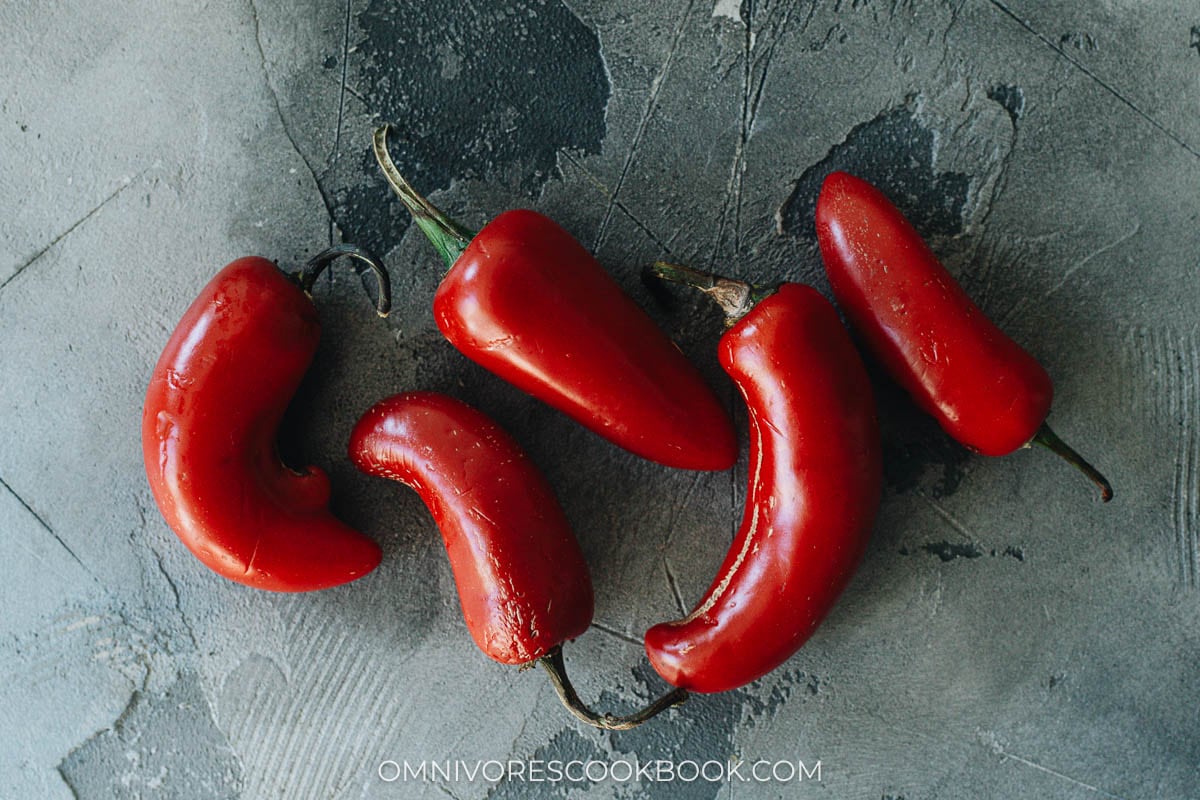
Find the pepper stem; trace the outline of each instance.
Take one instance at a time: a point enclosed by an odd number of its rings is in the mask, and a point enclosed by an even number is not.
[[[731,279],[685,266],[659,261],[648,268],[649,273],[656,278],[689,286],[703,292],[715,301],[724,311],[726,318],[726,327],[731,326],[747,314],[759,301],[773,292],[745,282]]]
[[[313,287],[320,274],[331,264],[339,258],[345,256],[360,262],[355,268],[367,292],[375,297],[376,314],[385,318],[390,311],[391,305],[390,279],[389,274],[381,261],[364,248],[348,244],[341,244],[327,248],[310,259],[300,271],[293,276],[303,291],[311,297]],[[375,288],[373,289],[367,277],[369,272],[375,276]]]
[[[1032,442],[1047,448],[1081,471],[1086,476],[1095,483],[1100,490],[1102,502],[1109,502],[1113,496],[1113,489],[1107,479],[1078,453],[1055,434],[1047,424],[1043,423],[1037,434],[1033,437]]]
[[[386,124],[373,131],[373,149],[375,157],[388,183],[412,215],[415,221],[444,259],[449,269],[467,246],[475,234],[458,224],[416,191],[400,173],[391,158],[387,146],[387,137],[391,126]]]
[[[557,645],[536,661],[546,671],[560,699],[569,712],[582,721],[597,728],[608,730],[629,730],[642,724],[665,710],[683,703],[689,697],[686,689],[676,688],[640,710],[628,716],[616,716],[608,713],[602,714],[595,712],[583,703],[567,676],[561,645]]]

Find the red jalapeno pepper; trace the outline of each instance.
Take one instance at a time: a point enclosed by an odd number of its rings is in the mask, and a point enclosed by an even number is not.
[[[736,439],[728,416],[695,367],[582,245],[549,218],[527,209],[503,213],[476,234],[468,232],[421,197],[397,171],[386,149],[387,126],[374,133],[375,155],[390,184],[450,267],[434,298],[434,318],[443,335],[464,355],[502,378],[561,411],[612,442],[640,456],[668,466],[701,470],[724,470],[736,461]]]
[[[935,417],[949,435],[976,453],[999,457],[1036,442],[1052,450],[1079,469],[1099,486],[1103,501],[1111,500],[1112,488],[1102,475],[1056,436],[1046,423],[1053,396],[1052,380],[1038,362],[985,316],[939,261],[901,212],[874,186],[842,171],[826,177],[815,208],[817,237],[832,290],[838,302],[871,351],[921,408]]]
[[[656,276],[698,287],[718,300],[734,323],[719,342],[719,360],[745,399],[750,427],[749,480],[742,523],[714,581],[694,610],[681,620],[656,625],[645,634],[645,649],[654,668],[667,682],[700,694],[734,689],[763,676],[793,655],[816,630],[848,583],[865,550],[881,497],[881,446],[874,401],[867,373],[833,306],[811,287],[789,283],[765,294],[746,284],[671,265],[655,264]]]
[[[182,317],[154,368],[143,409],[142,438],[145,468],[156,502],[168,524],[195,556],[222,576],[256,588],[287,592],[320,589],[351,581],[371,571],[382,559],[375,542],[336,519],[328,509],[330,486],[326,474],[315,465],[298,472],[282,464],[275,445],[279,424],[316,351],[320,330],[317,311],[308,293],[321,269],[342,254],[358,258],[374,270],[379,287],[378,313],[386,315],[390,303],[387,273],[378,262],[357,248],[337,246],[315,257],[299,275],[287,275],[267,259],[253,257],[236,260],[218,272]]]
[[[571,712],[589,724],[608,729],[628,729],[681,700],[676,693],[627,718],[598,714],[585,707],[566,678],[561,644],[582,634],[590,625],[593,612],[593,590],[588,568],[567,519],[550,486],[516,441],[484,414],[453,398],[436,393],[414,392],[389,397],[369,409],[357,423],[350,440],[350,459],[365,473],[398,481],[416,490],[440,529],[454,575],[465,622],[477,646],[489,657],[503,664],[525,665],[537,662],[548,671],[560,696]]]

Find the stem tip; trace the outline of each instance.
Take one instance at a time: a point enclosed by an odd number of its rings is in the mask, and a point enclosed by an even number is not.
[[[1055,434],[1048,424],[1044,423],[1033,438],[1033,442],[1050,450],[1075,467],[1096,484],[1100,491],[1102,502],[1109,502],[1113,496],[1113,489],[1108,480],[1093,466],[1076,451]]]

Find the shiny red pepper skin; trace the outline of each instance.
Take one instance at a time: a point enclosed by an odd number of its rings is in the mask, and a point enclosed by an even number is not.
[[[396,480],[416,490],[429,509],[443,537],[453,571],[467,627],[479,648],[492,659],[505,664],[524,664],[542,657],[552,648],[585,632],[593,615],[593,592],[589,571],[565,515],[545,479],[512,438],[484,414],[448,396],[414,391],[385,399],[366,412],[351,434],[350,455],[357,467],[368,474]]]
[[[435,294],[434,317],[444,336],[468,358],[628,451],[666,466],[700,470],[724,470],[736,463],[737,443],[730,418],[698,372],[674,344],[620,287],[587,250],[551,219],[529,209],[503,212],[475,235],[451,219],[416,192],[396,168],[387,149],[388,125],[377,128],[372,139],[375,157],[388,182],[450,268]]]
[[[880,191],[864,180],[837,171],[825,179],[816,207],[816,230],[831,288],[843,312],[892,376],[956,441],[983,455],[1002,456],[1030,443],[1046,420],[1054,394],[1050,377],[1035,359],[999,329],[975,305],[901,213]]]
[[[443,280],[434,298],[434,317],[442,333],[464,355],[500,377],[558,409],[590,429],[631,452],[667,466],[700,470],[726,470],[736,461],[737,445],[730,419],[697,370],[639,306],[617,284],[589,252],[550,218],[529,210],[514,210],[501,214],[474,236]]]
[[[320,329],[316,309],[299,285],[264,258],[242,258],[228,265],[211,280],[181,319],[155,366],[143,410],[142,439],[145,465],[152,492],[168,524],[195,556],[222,576],[256,588],[287,592],[320,589],[354,580],[372,570],[381,560],[381,550],[373,541],[334,518],[328,509],[330,486],[326,474],[314,465],[297,474],[281,462],[274,445],[280,421],[315,353]]]
[[[786,283],[755,306],[720,339],[720,360],[746,401],[750,426],[749,484],[742,524],[715,580],[695,610],[683,620],[656,625],[645,634],[645,648],[655,670],[669,683],[700,693],[725,691],[747,684],[783,663],[810,637],[839,597],[864,553],[881,496],[881,447],[873,397],[866,371],[832,305],[811,287]]]

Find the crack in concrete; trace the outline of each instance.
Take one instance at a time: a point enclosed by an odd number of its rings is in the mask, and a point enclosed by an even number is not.
[[[657,236],[651,228],[622,203],[614,197],[613,192],[597,177],[564,148],[560,148],[559,153],[573,166],[607,199],[632,222],[665,253],[673,256],[673,250]]]
[[[683,509],[690,501],[698,485],[704,474],[698,472],[693,478],[683,496],[678,502],[674,504],[670,518],[667,524],[667,529],[664,538],[663,549],[666,550],[670,547],[679,517]]]
[[[344,27],[341,77],[338,104],[338,113],[335,130],[335,136],[332,150],[327,160],[331,164],[335,163],[340,153],[340,145],[343,126],[345,103],[345,97],[347,90],[348,59],[350,46],[349,41],[351,22],[352,0],[347,0],[346,5]]]
[[[54,238],[15,270],[10,276],[0,283],[0,290],[2,290],[26,269],[32,265],[53,248],[86,222],[137,180],[144,173],[140,173],[132,178],[126,178],[123,183],[83,216]]]
[[[670,590],[675,600],[681,618],[688,616],[688,612],[681,595],[676,577],[671,568],[669,560],[664,557],[663,562],[664,570]]]
[[[181,595],[176,583],[166,569],[160,553],[152,546],[150,549],[153,555],[159,571],[167,582],[172,592],[174,600],[174,607],[183,625],[194,650],[199,650],[198,641],[191,624],[181,606]]]
[[[101,583],[97,577],[76,553],[54,529],[4,480],[0,477],[0,487],[2,487],[17,500],[20,505],[31,515],[44,530],[50,534],[71,557],[97,584]]]
[[[1110,251],[1138,235],[1141,231],[1141,222],[1137,221],[1133,229],[1090,253],[1063,271],[1058,280],[1041,296],[1040,300],[1046,300],[1063,288],[1073,275],[1097,257]],[[1013,305],[1007,313],[1000,317],[999,324],[1003,329],[1013,317],[1030,304],[1030,299],[1026,296]]]
[[[324,191],[315,169],[300,147],[288,123],[277,91],[272,80],[262,39],[261,23],[256,0],[247,0],[253,21],[255,42],[260,58],[260,62],[265,84],[272,99],[273,106],[285,136],[311,176],[326,212],[329,222],[329,243],[333,244],[334,219],[333,206]]]
[[[1192,147],[1183,139],[1138,106],[1082,63],[1071,56],[1060,45],[1055,43],[1038,31],[1028,22],[1017,15],[999,0],[988,0],[992,5],[1053,50],[1115,98],[1134,112],[1153,127],[1173,141],[1194,157],[1200,158],[1200,152]]]
[[[593,620],[591,627],[611,636],[634,645],[639,648],[643,647],[643,642],[636,638],[627,634],[604,622]]]
[[[610,196],[609,201],[591,249],[594,254],[599,250],[608,229],[616,202],[640,146],[647,127],[657,107],[657,98],[668,75],[675,55],[682,40],[687,21],[691,15],[696,0],[689,0],[676,27],[671,45],[659,71],[651,83],[646,105],[641,116],[616,184]]]
[[[724,241],[731,204],[733,212],[733,241],[735,252],[741,248],[741,225],[745,177],[747,166],[746,152],[753,135],[765,88],[777,47],[787,32],[793,15],[801,0],[797,0],[788,5],[765,50],[759,58],[754,58],[753,2],[747,4],[741,111],[739,134],[721,211],[717,235],[709,259],[711,269]],[[815,14],[817,6],[815,1],[809,4],[808,14],[798,32],[803,33],[807,30]]]

